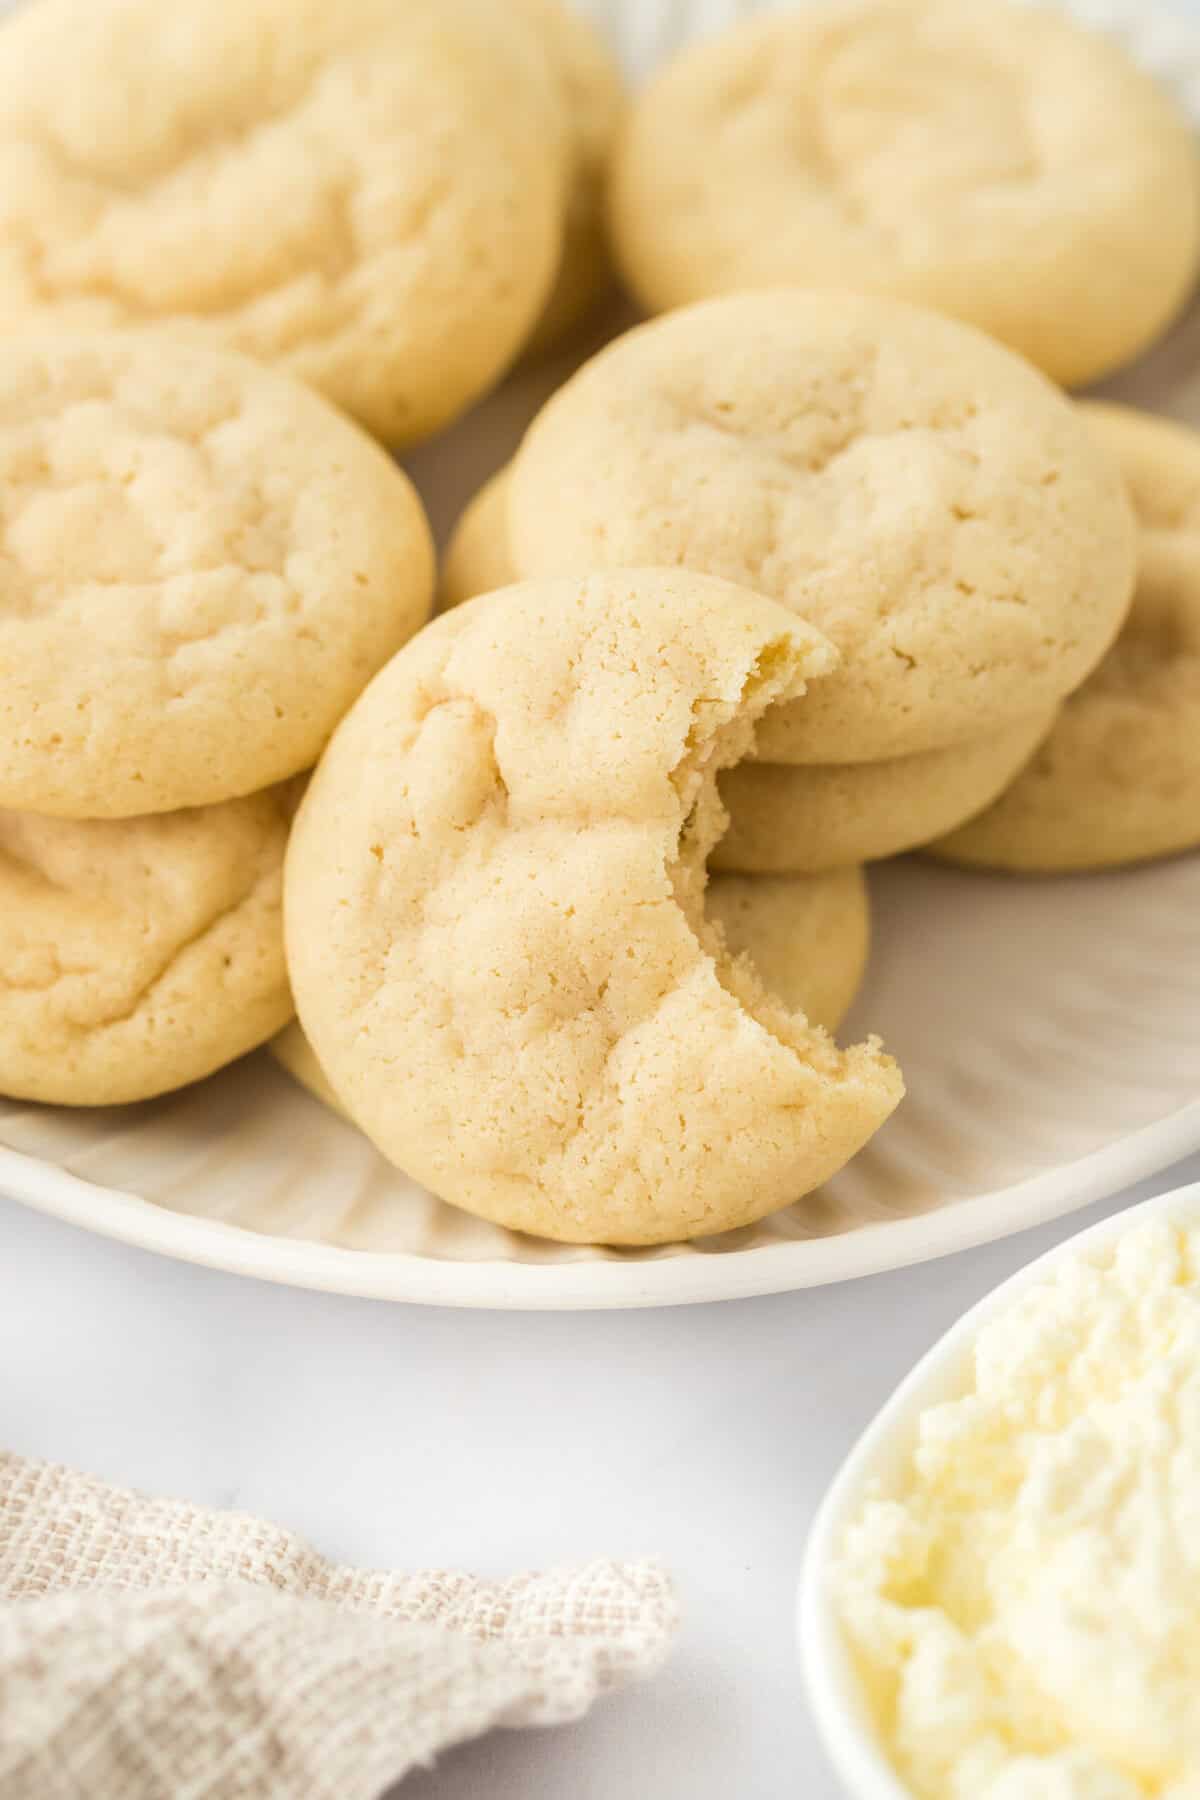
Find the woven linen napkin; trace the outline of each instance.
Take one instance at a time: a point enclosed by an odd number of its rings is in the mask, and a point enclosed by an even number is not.
[[[65,1468],[0,1453],[0,1796],[5,1800],[265,1800],[369,1800],[441,1750],[497,1726],[547,1725],[579,1717],[600,1693],[652,1672],[664,1660],[675,1628],[675,1604],[667,1578],[655,1564],[602,1562],[490,1583],[440,1569],[405,1573],[363,1570],[329,1563],[290,1533],[248,1515],[218,1512],[118,1489]]]

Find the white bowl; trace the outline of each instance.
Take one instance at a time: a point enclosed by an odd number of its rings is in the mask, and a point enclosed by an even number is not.
[[[798,1635],[801,1659],[812,1713],[829,1758],[853,1800],[913,1800],[912,1792],[898,1776],[880,1745],[839,1619],[832,1574],[845,1529],[862,1506],[869,1482],[878,1482],[886,1493],[902,1477],[915,1445],[919,1416],[928,1408],[956,1398],[966,1390],[971,1374],[970,1352],[983,1326],[1023,1290],[1045,1279],[1061,1258],[1111,1243],[1142,1221],[1155,1216],[1184,1217],[1200,1215],[1200,1182],[1158,1195],[1073,1236],[1027,1265],[970,1308],[915,1365],[861,1436],[834,1479],[813,1522],[806,1547],[798,1600]]]

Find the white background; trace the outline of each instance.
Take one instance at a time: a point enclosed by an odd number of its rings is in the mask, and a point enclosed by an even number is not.
[[[969,1304],[1027,1260],[1113,1207],[1114,1202],[982,1250],[854,1284],[725,1305],[618,1314],[524,1315],[431,1310],[302,1293],[153,1258],[0,1202],[0,1443],[162,1493],[259,1512],[306,1534],[323,1552],[380,1565],[450,1564],[498,1574],[549,1561],[658,1554],[676,1575],[686,1622],[674,1656],[654,1683],[612,1698],[580,1725],[552,1732],[495,1734],[402,1786],[407,1800],[842,1800],[812,1734],[794,1656],[792,1622],[797,1573],[808,1520],[844,1451],[909,1365]],[[1139,1197],[1200,1176],[1200,1156],[1123,1197]]]

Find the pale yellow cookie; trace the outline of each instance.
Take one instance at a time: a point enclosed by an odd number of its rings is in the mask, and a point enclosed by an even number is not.
[[[1034,758],[993,806],[934,846],[935,854],[954,862],[1030,873],[1083,870],[1138,862],[1200,846],[1200,434],[1175,422],[1126,408],[1092,403],[1081,409],[1091,430],[1118,460],[1127,479],[1139,525],[1139,567],[1134,605],[1118,641],[1089,680],[1066,703],[1056,724]]]
[[[639,326],[593,357],[542,409],[517,452],[508,486],[509,545],[520,578],[610,566],[684,565],[766,592],[827,633],[843,654],[841,669],[798,705],[777,708],[758,734],[762,761],[843,763],[897,757],[970,740],[1049,710],[1092,669],[1116,634],[1133,590],[1133,525],[1118,473],[1072,406],[1044,377],[1003,347],[952,320],[885,300],[783,291],[723,297]]]
[[[1043,714],[962,745],[874,763],[793,766],[746,761],[722,777],[719,787],[731,824],[709,858],[711,868],[755,872],[820,871],[896,855],[923,844],[986,807],[1010,783],[1051,729],[1052,717]]]
[[[1050,716],[1040,714],[961,745],[871,763],[790,765],[745,761],[722,776],[719,790],[730,817],[729,829],[710,855],[709,868],[762,874],[833,870],[894,855],[923,844],[986,807],[1025,764],[1050,727]],[[465,509],[449,543],[441,574],[439,605],[443,610],[515,579],[507,544],[507,464],[483,486]]]
[[[704,915],[721,928],[730,954],[749,958],[761,983],[789,1009],[828,1031],[835,1030],[858,992],[869,951],[869,902],[865,880],[860,869],[844,868],[820,875],[769,877],[717,876],[704,890]],[[323,1103],[346,1116],[298,1020],[293,1020],[270,1042],[271,1053],[290,1075]]]
[[[854,1000],[862,980],[869,950],[870,916],[867,886],[860,868],[843,868],[819,874],[772,876],[717,875],[710,880],[704,892],[705,917],[722,928],[729,952],[750,961],[760,983],[790,1010],[831,1032],[836,1030]]]
[[[561,89],[541,45],[487,8],[452,0],[37,0],[0,28],[0,325],[158,328],[284,365],[395,446],[426,436],[490,386],[523,345],[545,302],[559,253],[567,169]]]
[[[873,1042],[845,1051],[766,992],[703,920],[704,858],[723,825],[715,774],[745,752],[762,709],[831,669],[836,655],[820,635],[761,597],[683,572],[629,571],[512,587],[441,616],[390,662],[338,729],[297,814],[285,878],[288,961],[300,1018],[336,1092],[383,1153],[440,1196],[499,1223],[568,1241],[659,1242],[747,1223],[801,1196],[839,1168],[893,1110],[903,1089],[896,1067]]]
[[[25,1100],[88,1106],[138,1101],[197,1080],[268,1039],[292,1013],[283,949],[281,902],[283,858],[293,797],[288,786],[216,806],[130,819],[78,822],[0,811],[0,1094]]]
[[[1181,306],[1194,280],[1200,246],[1200,169],[1192,132],[1180,108],[1120,48],[1047,7],[1005,6],[994,0],[845,0],[755,18],[687,49],[642,93],[621,143],[611,187],[614,236],[626,277],[649,310],[662,310],[720,292],[793,284],[869,292],[924,304],[978,326],[1017,349],[1065,385],[1090,381],[1133,357],[1157,337]]]
[[[225,354],[116,334],[106,337],[43,336],[0,340],[0,485],[4,602],[0,618],[0,805],[67,817],[122,817],[215,802],[265,787],[313,763],[337,721],[372,674],[428,616],[433,579],[432,552],[423,510],[409,481],[375,444],[315,394],[280,374]]]
[[[509,549],[507,527],[507,484],[509,469],[507,464],[481,487],[461,514],[448,543],[441,565],[438,590],[438,609],[444,611],[469,599],[507,585],[516,579]]]
[[[565,0],[517,0],[517,7],[544,36],[549,56],[563,83],[568,129],[568,174],[562,244],[554,284],[526,349],[535,357],[555,347],[582,319],[614,281],[606,214],[606,191],[611,153],[624,110],[624,90],[615,59],[593,25]]]

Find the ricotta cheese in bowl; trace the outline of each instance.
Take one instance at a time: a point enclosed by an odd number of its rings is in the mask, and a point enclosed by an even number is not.
[[[964,1318],[903,1384],[845,1467],[814,1526],[802,1594],[802,1641],[814,1706],[836,1764],[857,1795],[947,1800],[1200,1800],[1200,1187],[1150,1201],[1077,1237],[1018,1275]]]

